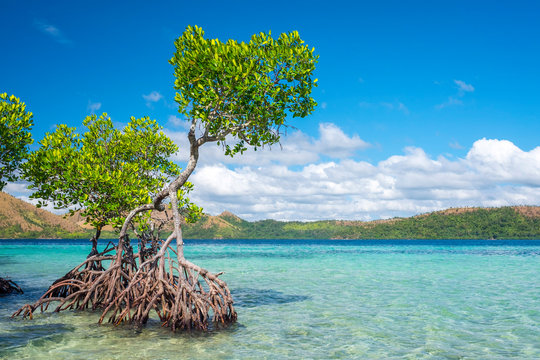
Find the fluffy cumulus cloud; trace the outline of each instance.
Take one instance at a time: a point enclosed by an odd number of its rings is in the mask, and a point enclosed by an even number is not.
[[[320,138],[314,143],[319,152],[326,155],[339,158],[348,157],[358,150],[366,148],[371,145],[363,140],[356,134],[351,137],[347,135],[338,127],[334,124],[330,123],[319,124],[319,130]]]
[[[432,157],[419,147],[408,147],[400,154],[391,156],[377,163],[358,160],[362,156],[361,151],[370,145],[357,135],[350,136],[333,123],[320,124],[318,136],[312,137],[299,131],[293,132],[284,137],[281,145],[247,152],[234,158],[226,157],[218,146],[210,144],[203,146],[198,167],[190,179],[196,185],[191,197],[209,213],[214,215],[226,210],[231,211],[248,220],[272,218],[282,220],[348,219],[367,220],[412,215],[451,207],[472,206],[501,206],[540,203],[540,147],[525,152],[508,140],[478,139],[463,158]],[[177,142],[181,150],[175,159],[180,163],[185,163],[188,149],[185,132],[167,130],[167,134]],[[4,190],[28,201],[29,192],[24,183],[11,183]]]
[[[323,158],[329,158],[333,159],[350,157],[362,150],[372,145],[365,141],[356,134],[349,136],[333,123],[324,123],[319,125],[319,135],[317,139],[310,137],[300,131],[295,131],[284,136],[281,143],[268,147],[261,148],[256,150],[248,149],[243,155],[239,155],[233,158],[224,155],[221,148],[210,144],[203,146],[200,150],[200,159],[199,166],[207,164],[246,165],[258,166],[272,164],[279,164],[288,166],[297,165],[304,165],[317,162]],[[181,151],[176,155],[175,160],[181,162],[187,161],[189,145],[185,132],[173,131],[169,129],[164,132],[179,145]],[[232,139],[227,140],[232,143]]]
[[[512,142],[505,140],[491,140],[483,139],[476,142],[468,153],[466,158],[469,163],[474,164],[475,168],[480,172],[493,181],[505,183],[516,183],[533,186],[540,186],[540,146],[528,152],[523,151],[516,146]]]
[[[202,164],[192,177],[196,189],[192,198],[210,213],[215,214],[228,209],[249,220],[269,218],[288,220],[353,219],[366,220],[411,215],[450,207],[467,206],[501,206],[519,204],[538,204],[540,200],[540,146],[530,151],[523,151],[509,141],[482,139],[475,142],[465,157],[451,160],[443,156],[432,158],[420,148],[410,147],[405,149],[403,154],[392,156],[376,164],[345,157],[329,161],[315,161],[291,168],[286,162],[264,162],[260,164],[232,167],[219,162]],[[284,147],[279,156],[284,159],[296,155]],[[321,142],[325,134],[321,132],[321,137],[313,142]]]

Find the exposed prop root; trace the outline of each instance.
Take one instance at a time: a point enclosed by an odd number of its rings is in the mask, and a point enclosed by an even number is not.
[[[34,304],[24,306],[12,315],[31,319],[35,310],[46,311],[53,302],[56,306],[55,312],[70,309],[82,310],[87,309],[103,309],[99,324],[106,319],[112,324],[128,323],[140,326],[146,324],[152,312],[156,313],[164,327],[168,327],[172,330],[189,330],[194,329],[207,331],[211,322],[218,327],[235,322],[237,318],[233,305],[233,300],[226,283],[218,278],[219,274],[213,274],[184,259],[170,245],[173,238],[171,237],[160,246],[160,250],[156,251],[156,240],[152,245],[151,250],[142,247],[137,255],[133,254],[130,246],[118,257],[119,247],[109,248],[102,252],[88,257],[84,262],[53,283],[44,295]],[[110,262],[109,268],[105,268],[103,262]],[[144,261],[140,265],[140,253]],[[139,268],[135,259],[139,259]],[[114,250],[117,254],[110,254]]]
[[[0,277],[0,295],[4,295],[9,294],[16,292],[16,293],[23,294],[23,290],[13,281],[9,279]]]
[[[126,322],[141,326],[147,322],[153,309],[159,317],[163,327],[169,327],[172,331],[194,329],[206,331],[212,321],[218,327],[236,322],[237,316],[233,306],[233,300],[227,285],[214,274],[193,264],[181,257],[171,258],[170,253],[177,253],[167,245],[160,252],[150,259],[143,263],[127,287],[104,311],[100,319],[100,323],[108,316],[108,321],[116,325],[122,322]]]
[[[114,250],[114,246],[110,242],[104,251],[99,253],[94,248],[85,261],[54,282],[49,288],[44,296],[65,298],[72,294],[80,289],[80,284],[85,283],[83,284],[91,283],[99,277],[105,270],[103,265],[103,261],[112,260],[114,256],[106,255]]]
[[[127,284],[128,278],[123,276],[124,272],[128,266],[123,260],[119,266],[113,262],[109,268],[105,269],[103,265],[103,261],[114,261],[117,256],[107,255],[116,248],[112,247],[100,253],[90,256],[82,263],[54,282],[40,299],[33,304],[27,304],[13,314],[12,317],[20,315],[24,318],[28,318],[32,319],[34,312],[38,309],[42,312],[47,310],[50,305],[55,303],[56,307],[54,311],[57,312],[68,309],[74,309],[81,310],[90,308],[92,309],[103,308],[107,302],[108,296],[112,298],[115,294],[120,293]]]

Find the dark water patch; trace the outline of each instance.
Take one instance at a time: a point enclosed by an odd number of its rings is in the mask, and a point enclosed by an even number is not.
[[[241,307],[250,308],[267,305],[285,304],[305,301],[311,298],[308,296],[302,295],[286,294],[280,291],[272,289],[239,288],[231,291],[236,307],[241,308]]]
[[[9,301],[13,299],[16,296],[22,297],[24,295],[19,292],[14,290],[14,291],[7,293],[0,293],[0,299],[9,299],[6,301]],[[0,302],[0,307],[1,305],[1,300]]]
[[[187,239],[184,244],[188,245],[227,246],[233,245],[248,246],[258,246],[262,245],[281,246],[397,246],[401,247],[406,246],[450,246],[454,247],[469,246],[477,246],[481,247],[490,246],[498,247],[503,246],[536,247],[540,247],[540,239],[532,240],[468,240],[414,239],[385,239],[379,240],[375,239],[367,240],[345,240],[323,239],[319,240],[307,239],[237,239],[217,240],[209,239],[205,240],[201,239],[193,240]]]
[[[223,246],[238,245],[245,246],[256,245],[254,246],[262,245],[285,246],[296,245],[303,246],[307,245],[318,246],[369,246],[373,245],[390,246],[405,246],[409,245],[416,246],[493,246],[497,247],[502,246],[518,246],[522,247],[533,246],[540,247],[540,239],[530,240],[490,240],[420,239],[407,239],[361,240],[341,240],[323,239],[319,240],[307,239],[228,239],[224,240],[208,239],[185,239],[185,245],[192,245]],[[88,239],[0,239],[0,246],[4,245],[89,245]],[[98,243],[104,248],[110,242],[117,243],[117,239],[100,239]],[[132,239],[132,244],[136,245],[136,240]]]
[[[438,248],[414,247],[408,248],[390,247],[368,248],[366,247],[334,249],[312,247],[307,249],[284,251],[279,251],[274,248],[270,248],[265,251],[227,251],[216,253],[196,253],[190,254],[188,249],[185,256],[195,260],[220,259],[241,259],[264,258],[289,259],[309,259],[316,256],[337,255],[426,255],[464,255],[487,256],[540,256],[540,248],[510,248],[506,249],[494,248],[462,248],[464,247]]]
[[[23,294],[13,293],[6,296],[0,296],[0,317],[10,317],[13,312],[14,312],[26,304],[33,304],[47,291],[48,287],[38,286],[34,286],[29,284],[24,281],[16,283],[23,289],[24,293]],[[49,310],[46,312],[49,312],[55,308],[54,303],[49,306]],[[36,314],[40,312],[37,310]]]
[[[46,346],[51,342],[60,341],[66,333],[74,331],[75,327],[60,323],[52,323],[50,324],[34,324],[26,326],[14,326],[7,331],[7,333],[2,333],[0,336],[0,356],[8,354],[6,351],[25,346],[31,342],[35,346]]]
[[[15,256],[4,255],[0,255],[0,266],[10,265],[18,263],[16,260]]]
[[[363,255],[380,254],[427,255],[447,254],[450,255],[466,255],[489,256],[540,256],[540,249],[529,249],[525,250],[519,249],[498,249],[474,248],[470,249],[458,248],[453,248],[441,249],[435,248],[431,249],[427,248],[416,248],[404,249],[381,248],[379,249],[364,249],[366,248],[352,250],[344,249],[336,249],[317,252],[324,255],[341,254],[356,254]]]
[[[268,251],[254,251],[244,252],[232,251],[216,253],[206,254],[190,254],[188,249],[186,252],[186,256],[193,260],[218,259],[239,259],[262,258],[294,259],[303,258],[313,258],[315,254],[324,253],[326,252],[276,252],[272,249],[268,249]]]

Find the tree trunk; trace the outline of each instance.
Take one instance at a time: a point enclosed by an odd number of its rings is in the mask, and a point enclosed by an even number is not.
[[[98,240],[101,234],[101,230],[102,228],[103,227],[99,226],[96,228],[96,232],[90,241],[92,244],[92,248],[90,254],[87,256],[89,257],[93,256],[97,254],[98,254],[97,248]]]
[[[188,136],[190,147],[190,158],[186,167],[177,178],[155,196],[152,203],[143,205],[131,211],[126,218],[120,232],[118,245],[105,249],[102,253],[97,253],[97,241],[101,232],[100,227],[92,239],[92,252],[84,262],[56,281],[36,303],[24,306],[12,315],[32,318],[34,311],[39,308],[43,311],[53,302],[60,302],[55,311],[70,309],[103,309],[99,324],[108,316],[108,321],[116,325],[125,322],[141,326],[147,322],[152,310],[161,318],[162,326],[170,327],[174,331],[178,329],[191,329],[208,330],[210,321],[217,326],[230,324],[236,321],[237,314],[233,306],[233,300],[226,283],[217,277],[223,273],[214,274],[186,260],[184,256],[181,224],[182,220],[178,206],[177,192],[185,183],[196,167],[199,155],[199,146],[210,140],[205,136],[196,140],[195,133],[196,120],[193,120]],[[164,211],[162,202],[166,197],[170,198],[173,215],[174,229],[172,233],[162,244],[158,252],[147,258],[143,245],[138,254],[134,254],[127,233],[128,227],[138,213],[151,210]],[[112,261],[106,270],[102,265],[102,261]],[[152,238],[153,246],[162,240]],[[176,249],[170,245],[176,239]],[[211,141],[220,140],[214,137]]]

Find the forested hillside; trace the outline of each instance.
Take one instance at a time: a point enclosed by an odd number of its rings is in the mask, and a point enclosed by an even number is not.
[[[194,224],[185,224],[183,230],[185,238],[192,239],[540,239],[540,206],[517,206],[497,208],[455,208],[411,217],[367,222],[359,221],[340,221],[333,220],[309,222],[287,222],[272,220],[248,222],[229,212],[225,212],[218,216],[204,215],[202,219]],[[0,238],[91,238],[93,230],[78,216],[64,218],[41,209],[0,191]],[[116,235],[107,228],[101,238],[110,238]],[[161,235],[168,234],[166,229]]]
[[[186,227],[184,232],[185,238],[231,238],[254,239],[540,239],[540,207],[522,206],[524,207],[482,208],[469,208],[451,209],[417,216],[409,218],[397,218],[388,220],[367,222],[354,221],[283,222],[272,220],[266,220],[254,222],[248,222],[228,213],[224,213],[217,217],[206,216],[197,223]]]

